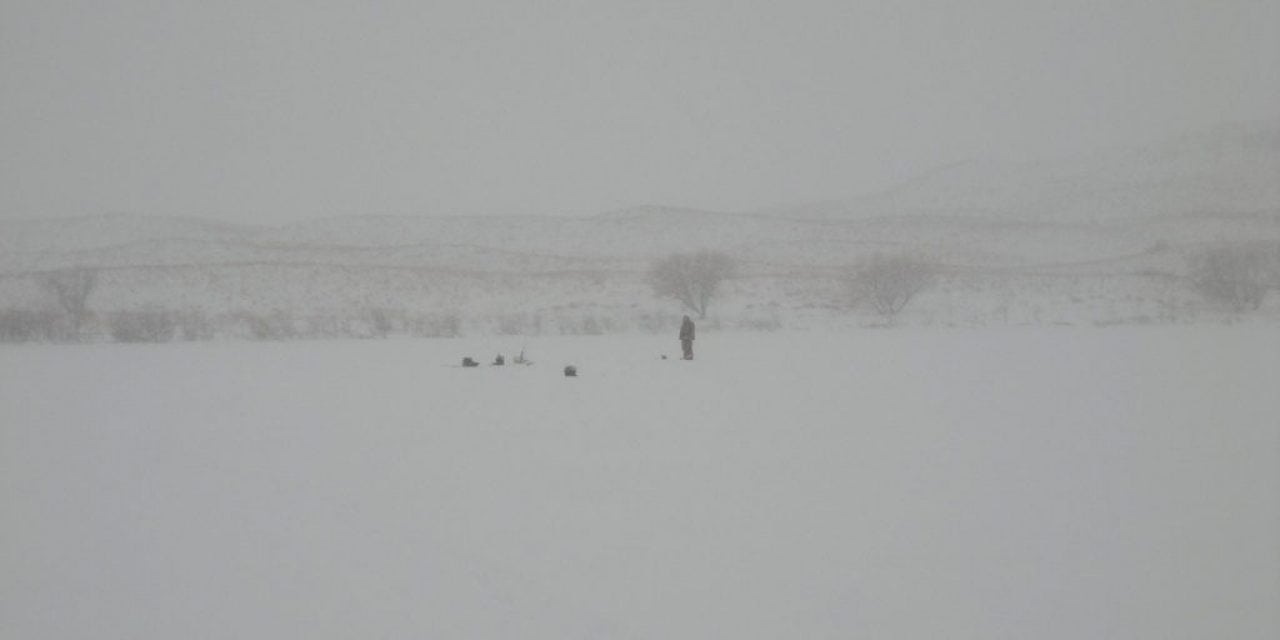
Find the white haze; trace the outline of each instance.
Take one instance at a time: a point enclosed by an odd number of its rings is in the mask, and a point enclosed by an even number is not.
[[[1256,2],[462,2],[65,2],[0,0],[0,638],[1242,638],[1280,638],[1280,119],[1280,2]],[[697,319],[696,359],[678,360],[680,317],[700,304],[668,297],[690,273],[658,264],[731,266]]]
[[[887,187],[941,165],[976,158],[1016,159],[1157,140],[1220,123],[1274,118],[1280,107],[1280,6],[1273,2],[1072,2],[1024,1],[848,3],[843,1],[559,2],[58,2],[6,0],[0,10],[0,217],[11,219],[124,212],[271,223],[347,214],[593,213],[647,203],[727,211],[842,198]]]

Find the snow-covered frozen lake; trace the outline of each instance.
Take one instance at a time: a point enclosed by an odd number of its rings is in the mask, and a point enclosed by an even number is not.
[[[674,340],[646,336],[154,345],[4,346],[0,360],[0,637],[28,638],[1276,638],[1280,631],[1280,336],[1273,326],[851,332],[700,335],[696,362],[659,359],[679,352]],[[534,366],[454,367],[467,354],[485,362],[523,349]],[[560,370],[572,362],[582,375],[566,380]]]

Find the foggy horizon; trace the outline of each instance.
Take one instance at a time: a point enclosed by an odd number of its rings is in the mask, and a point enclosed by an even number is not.
[[[39,2],[8,2],[0,11],[0,142],[0,219],[25,219],[121,213],[202,218],[238,223],[277,224],[348,215],[585,215],[648,205],[732,212],[844,199],[874,193],[945,165],[976,159],[1050,158],[1151,142],[1233,123],[1273,122],[1280,103],[1279,5],[1241,1],[1205,6],[1190,2],[1067,7],[1038,3],[986,2],[961,8],[922,2],[853,8],[837,2],[807,2],[780,8],[762,3],[707,2],[664,6],[563,2],[544,8],[398,3],[366,7],[305,3],[227,3],[160,8],[134,2],[53,7]]]
[[[807,206],[853,203],[895,191],[934,174],[969,165],[991,163],[1001,166],[1033,166],[1039,163],[1062,163],[1081,160],[1109,153],[1130,153],[1158,147],[1187,137],[1227,130],[1245,128],[1280,132],[1280,119],[1258,119],[1249,121],[1226,121],[1146,140],[1135,140],[1067,151],[1044,151],[1027,155],[993,152],[941,163],[852,193],[836,194],[826,198],[802,198],[786,201],[754,203],[735,208],[698,206],[682,202],[642,201],[630,202],[607,208],[574,210],[531,210],[413,211],[353,210],[290,215],[267,215],[257,218],[242,216],[232,213],[228,215],[204,214],[188,211],[132,210],[123,209],[75,212],[55,212],[42,215],[0,215],[0,220],[22,221],[124,216],[164,218],[183,218],[233,224],[269,227],[304,223],[310,221],[352,217],[425,218],[481,217],[488,218],[578,218],[649,209],[735,215],[759,215],[803,209]],[[869,212],[873,215],[893,215],[888,212]]]
[[[0,635],[15,638],[864,638],[1280,638],[1280,159],[1280,1],[820,0],[277,1],[3,0],[0,4],[0,603]]]

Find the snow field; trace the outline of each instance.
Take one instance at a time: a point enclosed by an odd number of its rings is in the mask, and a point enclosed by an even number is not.
[[[695,362],[679,362],[676,340],[646,336],[5,347],[0,355],[0,637],[111,638],[233,637],[642,638],[780,637],[1165,638],[1272,638],[1280,629],[1280,381],[1280,338],[1271,327],[1168,327],[1164,328],[741,334],[700,332]],[[510,361],[523,345],[534,366],[487,366],[499,351]],[[473,370],[456,366],[464,355],[486,363]],[[580,368],[576,380],[561,376],[566,363]]]

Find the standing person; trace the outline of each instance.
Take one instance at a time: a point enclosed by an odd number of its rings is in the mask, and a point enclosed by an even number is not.
[[[688,315],[684,315],[682,321],[679,336],[682,345],[683,353],[683,359],[688,360],[693,360],[693,343],[695,335],[695,325]]]

